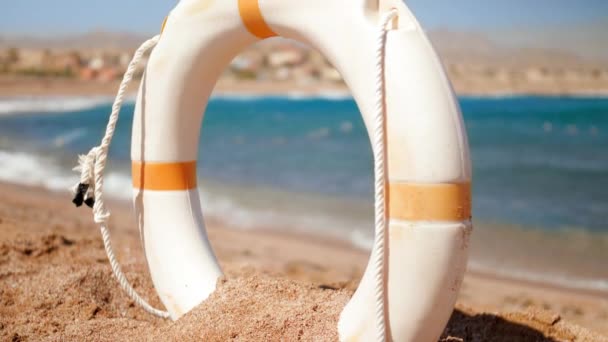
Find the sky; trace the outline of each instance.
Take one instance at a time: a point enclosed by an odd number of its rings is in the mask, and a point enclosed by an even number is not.
[[[0,35],[4,34],[53,35],[71,33],[81,33],[94,30],[125,31],[149,34],[157,32],[164,17],[178,0],[13,0],[0,0]],[[521,27],[532,28],[563,25],[570,26],[597,21],[608,21],[608,0],[406,0],[407,3],[426,29],[436,29],[440,28],[473,31],[512,29]],[[238,1],[236,0],[216,0],[220,1]]]

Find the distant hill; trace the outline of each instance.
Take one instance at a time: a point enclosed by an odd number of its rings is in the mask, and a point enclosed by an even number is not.
[[[570,66],[597,62],[585,60],[577,54],[557,48],[541,48],[530,46],[509,46],[505,44],[500,44],[481,34],[469,32],[458,32],[443,30],[429,31],[429,36],[433,44],[443,59],[449,62],[459,64],[480,64],[492,66],[507,66],[516,67],[533,65],[554,66]]]
[[[489,33],[490,37],[498,43],[507,47],[528,48],[536,47],[540,45],[546,49],[568,51],[576,54],[588,61],[600,62],[607,66],[608,62],[608,17],[590,22],[563,24],[557,26],[536,28],[524,27],[513,29],[497,31]]]

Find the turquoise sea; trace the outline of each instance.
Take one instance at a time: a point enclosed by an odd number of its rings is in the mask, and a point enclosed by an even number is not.
[[[512,97],[482,98],[462,97],[460,101],[469,135],[474,171],[473,190],[475,231],[470,265],[471,269],[574,287],[608,292],[608,98],[582,97]],[[371,245],[373,229],[372,191],[372,157],[367,135],[355,103],[348,97],[273,97],[219,96],[212,99],[205,116],[199,152],[199,176],[205,214],[215,216],[237,227],[287,229],[310,232],[345,239],[365,249]],[[77,181],[78,176],[70,170],[76,164],[76,155],[99,143],[110,111],[111,98],[8,98],[0,99],[0,181],[40,185],[55,190],[64,190]],[[124,106],[110,154],[111,161],[106,180],[106,191],[118,198],[130,198],[130,141],[133,101]]]

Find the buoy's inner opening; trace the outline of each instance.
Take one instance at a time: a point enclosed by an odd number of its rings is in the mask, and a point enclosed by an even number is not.
[[[198,154],[198,172],[202,206],[207,228],[224,225],[239,228],[250,228],[321,237],[346,246],[352,245],[361,248],[367,256],[373,241],[373,161],[368,134],[358,107],[337,71],[315,50],[285,39],[270,39],[256,45],[236,56],[224,73],[229,75],[217,84],[204,116]],[[253,94],[245,92],[224,92],[233,82],[255,85]],[[347,280],[358,281],[365,268],[367,259],[363,257],[357,270],[349,269]],[[297,83],[304,71],[308,75],[310,84]],[[321,264],[315,266],[322,274],[325,267]],[[310,64],[319,63],[311,71]],[[313,82],[319,78],[325,78],[320,82]],[[294,67],[293,63],[303,64]]]

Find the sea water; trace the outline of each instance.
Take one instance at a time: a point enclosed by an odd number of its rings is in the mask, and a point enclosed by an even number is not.
[[[462,97],[460,101],[468,133],[473,162],[473,211],[475,226],[469,268],[476,270],[554,283],[570,287],[608,291],[608,98],[580,97],[516,97],[482,98]],[[360,247],[370,248],[373,237],[373,160],[368,136],[355,103],[350,97],[271,97],[221,96],[212,98],[205,115],[199,149],[198,173],[204,213],[241,228],[266,228],[303,231],[347,240]],[[24,184],[41,185],[53,190],[65,190],[79,179],[70,169],[76,164],[76,155],[85,153],[102,139],[112,100],[102,97],[86,98],[64,97],[60,98],[0,98],[0,180]],[[124,106],[110,152],[110,163],[106,173],[105,191],[117,198],[130,198],[130,144],[133,104],[131,100]]]

